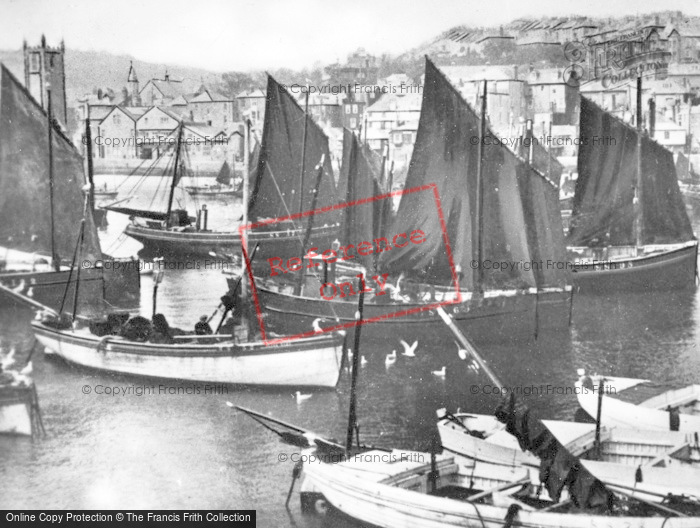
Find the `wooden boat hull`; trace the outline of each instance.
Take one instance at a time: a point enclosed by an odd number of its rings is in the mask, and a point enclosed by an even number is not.
[[[0,434],[26,435],[31,436],[33,433],[33,407],[34,399],[33,388],[25,386],[20,387],[14,386],[0,386]]]
[[[485,438],[481,438],[468,434],[466,429],[447,419],[439,419],[437,425],[443,449],[458,456],[465,457],[481,462],[513,467],[525,465],[539,468],[540,460],[531,454],[521,450],[515,437],[505,432],[497,434],[508,437],[507,441],[496,443]],[[473,415],[457,414],[454,416],[460,420],[466,417],[477,416]],[[496,421],[494,417],[484,417],[494,421],[494,426]]]
[[[640,257],[597,262],[590,264],[572,264],[572,274],[575,291],[583,293],[608,293],[618,291],[648,291],[690,288],[695,286],[697,267],[697,254],[698,250],[697,241],[687,245],[658,254]]]
[[[20,272],[8,272],[0,273],[0,283],[19,294],[12,299],[19,300],[26,298],[33,300],[58,311],[60,307],[70,276],[70,283],[66,303],[66,308],[71,311],[76,280],[76,272],[71,278],[69,269],[60,271]],[[104,293],[104,277],[102,268],[91,267],[81,270],[80,281],[80,301],[82,306],[84,300],[93,299],[101,299]]]
[[[80,269],[79,306],[91,305],[95,300],[104,298],[108,303],[117,306],[129,306],[140,299],[140,277],[138,260],[111,260],[108,267],[92,267]],[[20,272],[0,272],[0,284],[14,290],[18,295],[13,299],[27,298],[59,311],[70,277],[70,285],[66,299],[66,308],[71,311],[77,276],[75,270],[71,278],[69,269],[60,271]]]
[[[518,341],[535,337],[541,331],[568,329],[572,294],[570,289],[537,292],[535,289],[505,292],[499,294],[488,292],[484,298],[478,299],[469,298],[457,305],[445,306],[446,310],[465,333],[477,342]],[[315,318],[327,319],[330,325],[337,317],[342,323],[354,321],[357,307],[357,297],[349,297],[345,300],[328,301],[321,298],[302,297],[289,292],[276,291],[256,280],[256,287],[260,305],[266,315],[266,330],[281,333],[309,331]],[[406,340],[425,338],[425,332],[432,329],[444,331],[444,323],[435,309],[403,315],[397,313],[425,306],[425,303],[402,303],[380,304],[364,301],[364,319],[382,318],[363,327],[363,333],[385,337],[388,332],[397,332]]]
[[[317,387],[333,388],[339,379],[342,350],[342,337],[338,335],[324,335],[267,346],[262,343],[235,344],[230,341],[211,344],[160,344],[123,341],[110,336],[106,339],[79,331],[60,331],[34,320],[32,326],[37,339],[46,347],[59,356],[72,363],[94,369],[148,377],[235,385]]]
[[[426,494],[429,469],[416,474],[409,489],[389,485],[369,474],[367,464],[342,463],[338,464],[307,463],[304,467],[305,480],[332,505],[345,514],[364,523],[385,528],[443,528],[447,526],[478,528],[503,528],[508,508],[500,505],[478,504]],[[588,528],[592,526],[648,528],[696,528],[700,523],[700,519],[689,517],[620,517],[520,510],[516,515],[513,526],[533,528]],[[388,481],[396,471],[392,472],[391,464],[387,463],[385,474]],[[378,461],[372,468],[385,465]]]
[[[186,231],[168,230],[143,226],[130,223],[125,230],[125,234],[141,242],[146,250],[159,254],[189,256],[200,256],[207,257],[213,252],[230,254],[240,251],[241,241],[238,232],[194,231]],[[256,260],[261,258],[296,256],[300,253],[301,240],[305,234],[295,231],[282,230],[272,231],[253,230],[247,238],[248,251],[252,251],[255,244],[259,244]],[[321,226],[312,228],[311,240],[316,244],[330,248],[337,233],[337,226]]]
[[[190,195],[195,196],[200,196],[215,197],[219,196],[223,197],[230,196],[242,196],[242,190],[237,190],[233,188],[210,189],[205,187],[201,188],[195,187],[185,187],[185,189]]]
[[[494,416],[461,413],[453,416],[463,422],[469,429],[484,434],[484,439],[470,434],[468,430],[453,421],[443,417],[438,420],[437,425],[443,448],[453,454],[486,463],[515,467],[523,465],[539,468],[540,462],[534,455],[522,451],[516,438],[506,432],[504,424],[500,424]],[[636,467],[647,464],[673,452],[693,440],[688,433],[667,431],[603,427],[601,435],[601,460],[607,463],[614,463],[621,467]],[[554,421],[542,421],[559,442],[566,447],[569,452],[576,456],[581,456],[593,450],[595,445],[595,425],[572,422]],[[700,470],[700,452],[694,449],[683,457],[674,459],[675,465],[697,465]]]
[[[652,408],[623,401],[604,394],[607,393],[616,393],[615,378],[605,379],[603,395],[601,421],[603,425],[641,429],[664,430],[671,431],[671,416],[669,412],[658,408]],[[592,417],[597,416],[599,393],[598,389],[594,391],[584,388],[580,380],[575,383],[579,406]],[[686,414],[679,414],[679,430],[683,432],[691,432],[700,431],[700,415]]]

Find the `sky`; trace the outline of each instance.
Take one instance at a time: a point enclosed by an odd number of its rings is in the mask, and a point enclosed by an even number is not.
[[[125,54],[144,61],[199,67],[219,72],[273,69],[283,67],[297,69],[344,60],[349,53],[360,47],[373,54],[398,54],[432,40],[445,30],[460,25],[495,27],[521,17],[580,15],[602,17],[641,14],[662,10],[682,10],[685,14],[700,16],[700,0],[482,0],[435,0],[418,2],[414,0],[64,0],[0,0],[0,49],[19,49],[24,38],[31,44],[38,43],[43,32],[51,46],[64,38],[67,48]]]

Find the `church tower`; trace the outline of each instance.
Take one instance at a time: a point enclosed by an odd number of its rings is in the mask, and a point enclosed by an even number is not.
[[[45,36],[42,34],[40,46],[28,47],[26,40],[23,45],[25,81],[26,88],[45,110],[48,110],[48,95],[50,90],[51,96],[52,116],[61,122],[65,128],[67,124],[67,109],[64,60],[65,54],[65,46],[62,40],[59,47],[47,47]]]
[[[129,94],[131,98],[131,106],[141,106],[141,101],[139,91],[139,82],[137,77],[136,72],[133,66],[133,62],[131,62],[127,80],[128,86]]]

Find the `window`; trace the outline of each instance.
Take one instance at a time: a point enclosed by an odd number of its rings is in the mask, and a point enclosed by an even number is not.
[[[670,138],[670,132],[668,131],[664,131],[664,138],[665,140],[669,140]]]
[[[351,112],[351,105],[346,105],[345,108],[345,112],[346,114],[350,114]]]
[[[40,67],[39,65],[40,61],[40,57],[39,53],[32,53],[30,56],[30,66],[32,71],[35,72],[39,71]]]
[[[412,142],[412,134],[411,132],[407,132],[403,134],[403,142],[409,144],[413,143]]]
[[[356,118],[351,118],[349,122],[349,125],[351,129],[353,129],[357,127],[357,122]]]
[[[113,123],[116,125],[120,125],[121,123],[121,116],[118,114],[114,114],[113,117]]]
[[[355,114],[359,113],[358,112],[358,106],[357,104],[353,104],[352,107],[352,112]]]
[[[399,131],[398,133],[393,134],[393,141],[396,146],[397,144],[397,146],[402,144],[402,135]]]
[[[161,117],[160,119],[160,123],[162,124],[166,124],[168,122],[168,118],[166,117]]]

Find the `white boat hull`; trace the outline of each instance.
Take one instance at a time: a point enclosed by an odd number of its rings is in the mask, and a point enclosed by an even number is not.
[[[669,412],[658,408],[652,408],[622,401],[604,394],[620,392],[615,383],[615,378],[605,378],[603,395],[601,421],[603,425],[639,429],[670,430],[671,417]],[[579,404],[586,413],[595,418],[597,414],[599,395],[598,389],[592,390],[584,388],[579,380],[575,385]],[[679,431],[686,432],[700,432],[700,415],[686,414],[680,413],[679,418]],[[660,407],[665,400],[659,399]]]
[[[442,528],[450,526],[476,528],[503,528],[508,509],[505,505],[475,504],[464,501],[425,494],[427,470],[420,474],[422,478],[414,482],[410,490],[375,481],[361,464],[345,463],[332,465],[315,463],[304,465],[305,479],[334,507],[349,516],[362,522],[385,528]],[[688,517],[683,518],[645,517],[622,517],[531,511],[521,510],[516,515],[513,526],[533,528],[589,528],[593,526],[612,528],[697,528],[700,524],[700,519]],[[385,464],[387,472],[391,472],[391,464]]]
[[[132,342],[115,339],[103,339],[82,331],[58,331],[34,321],[32,325],[37,339],[46,347],[69,362],[89,368],[153,378],[173,379],[212,383],[267,386],[334,387],[339,379],[342,348],[342,339],[334,336],[315,337],[267,346],[262,343],[234,344],[230,341],[207,344],[163,344]]]

